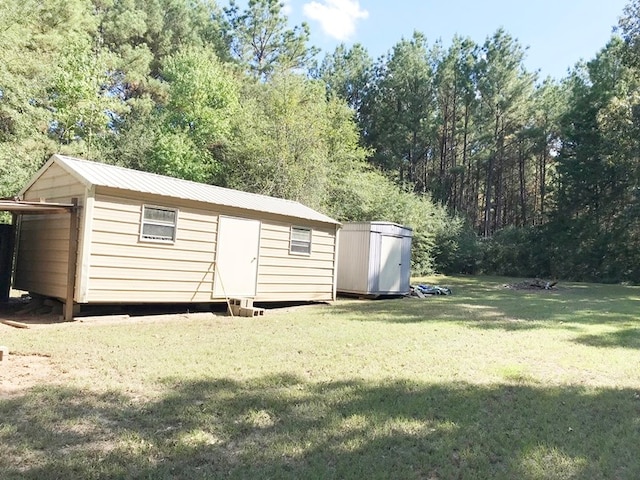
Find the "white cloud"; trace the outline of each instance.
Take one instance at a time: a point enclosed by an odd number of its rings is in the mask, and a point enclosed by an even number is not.
[[[354,35],[356,23],[359,19],[366,19],[369,15],[369,11],[361,9],[359,4],[359,0],[323,0],[319,1],[313,1],[305,4],[303,8],[304,14],[309,18],[319,22],[324,32],[328,35],[339,40],[346,40]]]

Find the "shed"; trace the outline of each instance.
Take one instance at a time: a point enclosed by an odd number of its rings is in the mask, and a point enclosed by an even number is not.
[[[151,303],[211,303],[234,297],[250,298],[256,301],[327,301],[335,298],[336,286],[337,234],[340,222],[297,202],[208,185],[60,155],[53,155],[20,192],[19,199],[23,201],[70,204],[77,204],[71,215],[19,215],[14,280],[15,288],[76,304]]]
[[[401,295],[409,293],[410,289],[411,259],[411,251],[412,229],[394,223],[379,221],[345,223],[340,233],[337,284],[337,290],[342,293],[377,296],[388,295]]]

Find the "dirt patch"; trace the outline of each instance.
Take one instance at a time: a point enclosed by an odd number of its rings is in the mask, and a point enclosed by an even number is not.
[[[34,300],[27,296],[24,297],[11,297],[7,303],[0,303],[0,328],[5,326],[16,328],[32,328],[39,325],[48,325],[54,323],[59,323],[63,321],[62,314],[62,303],[52,300],[45,301],[44,299]]]
[[[13,354],[9,352],[8,358],[4,359],[0,364],[0,399],[6,399],[34,386],[45,383],[50,383],[56,374],[54,365],[49,357],[40,355],[29,355]]]

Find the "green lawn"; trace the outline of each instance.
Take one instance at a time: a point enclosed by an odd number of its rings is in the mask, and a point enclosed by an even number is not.
[[[265,317],[239,318],[200,314],[112,323],[102,321],[49,325],[21,331],[0,325],[0,342],[11,350],[10,363],[31,354],[50,372],[31,388],[0,397],[0,479],[178,478],[409,479],[489,478],[494,479],[640,479],[640,287],[560,283],[554,291],[516,291],[503,286],[519,280],[475,277],[442,277],[419,280],[452,287],[453,296],[370,301],[341,299],[333,304],[266,312]]]

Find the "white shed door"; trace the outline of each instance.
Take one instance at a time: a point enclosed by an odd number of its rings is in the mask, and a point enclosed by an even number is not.
[[[213,295],[215,297],[254,297],[256,293],[257,272],[258,264],[260,229],[260,222],[255,220],[227,217],[219,217]]]
[[[402,238],[398,237],[388,236],[383,235],[381,238],[381,259],[379,285],[379,291],[384,292],[396,292],[400,290],[401,284]]]

